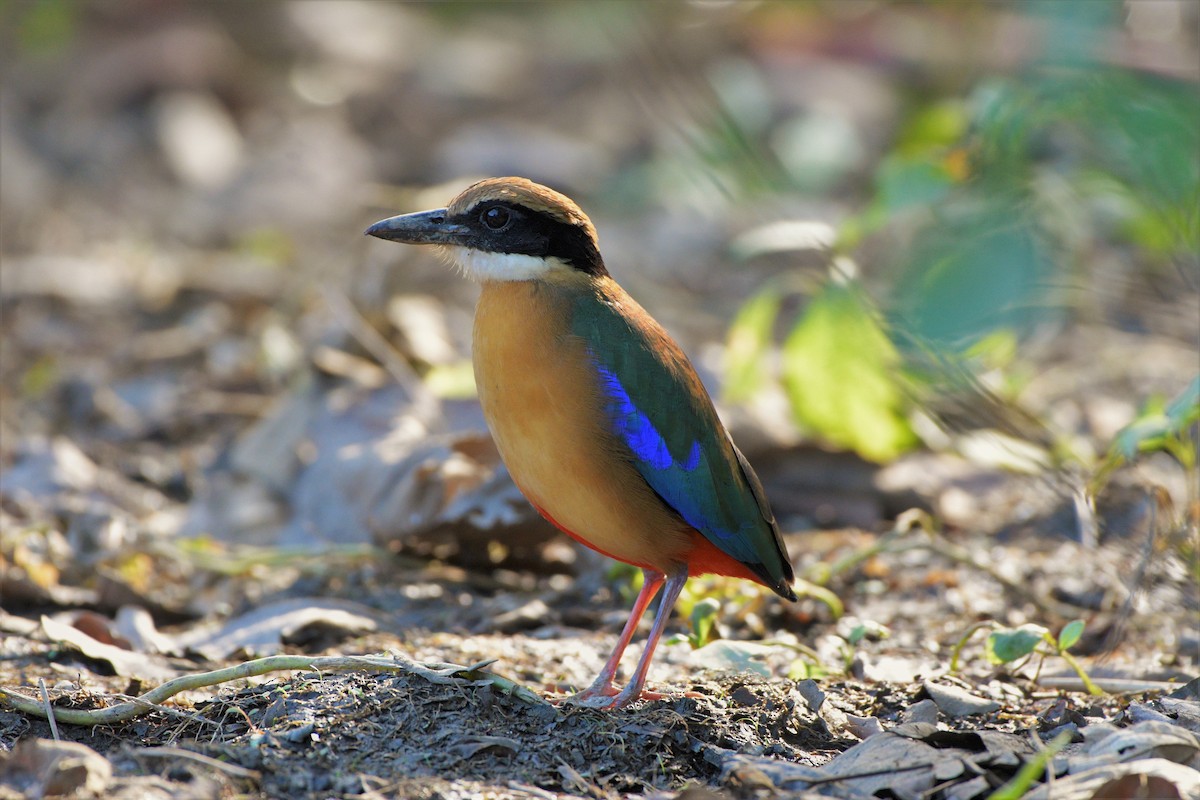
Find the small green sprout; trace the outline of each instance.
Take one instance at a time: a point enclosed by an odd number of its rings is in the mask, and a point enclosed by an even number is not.
[[[720,611],[720,604],[716,599],[706,598],[694,604],[690,616],[690,630],[687,639],[693,649],[697,649],[720,637],[716,625],[718,615]]]
[[[801,657],[794,660],[789,667],[787,676],[790,680],[797,681],[809,679],[816,680],[824,679],[830,675],[831,671],[816,660],[808,657]]]
[[[840,647],[842,662],[842,670],[844,674],[851,674],[858,646],[865,641],[879,641],[890,637],[891,631],[885,626],[877,622],[866,620],[857,623],[843,637],[843,643]]]
[[[1079,676],[1089,694],[1100,695],[1104,692],[1093,682],[1081,663],[1068,650],[1080,641],[1085,628],[1084,620],[1074,620],[1063,627],[1056,638],[1046,627],[1030,623],[1016,628],[1002,628],[993,621],[986,621],[972,625],[954,646],[949,670],[953,673],[958,671],[961,652],[966,643],[980,630],[990,628],[991,632],[985,643],[986,656],[991,663],[998,665],[1006,664],[1037,655],[1043,660],[1048,656],[1056,655],[1064,659]]]

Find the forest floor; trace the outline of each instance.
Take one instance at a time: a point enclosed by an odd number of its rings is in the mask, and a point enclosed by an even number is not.
[[[738,581],[705,579],[681,604],[717,597],[716,639],[697,649],[682,634],[660,648],[649,683],[665,696],[613,712],[572,706],[562,699],[595,676],[615,640],[633,589],[630,576],[585,559],[578,578],[505,568],[484,572],[365,546],[325,550],[232,546],[213,541],[121,537],[112,491],[128,479],[92,464],[93,482],[71,486],[71,456],[61,444],[45,479],[58,475],[52,526],[16,525],[12,514],[30,514],[29,497],[6,513],[2,685],[32,704],[0,711],[0,742],[8,750],[0,796],[35,796],[55,791],[80,797],[234,797],[603,798],[632,794],[696,798],[719,788],[734,798],[801,795],[984,798],[1051,746],[1051,781],[1039,772],[1032,797],[1186,797],[1200,789],[1200,685],[1197,681],[1195,586],[1156,521],[1162,497],[1126,488],[1104,518],[1128,520],[1128,536],[1084,544],[1073,537],[1063,499],[1040,478],[992,473],[991,507],[979,510],[981,523],[1011,520],[1011,508],[1026,506],[1022,525],[968,531],[931,529],[920,512],[881,535],[849,527],[787,534],[787,543],[809,578],[819,577],[848,607],[841,619],[811,595],[792,605]],[[1087,623],[1071,650],[1103,693],[1090,695],[1065,660],[1051,651],[1001,667],[986,658],[985,640],[992,629],[1040,622],[1054,635],[1073,618]],[[171,698],[150,696],[131,718],[59,721],[55,731],[44,718],[43,690],[60,718],[71,711],[101,712],[176,679],[241,666],[243,671],[199,680]],[[118,536],[90,566],[70,550]],[[312,659],[311,668],[271,659]],[[671,627],[687,634],[686,616]]]
[[[923,446],[881,466],[799,434],[780,391],[719,410],[764,483],[806,592],[793,604],[745,582],[700,578],[689,582],[648,675],[660,698],[610,712],[562,702],[598,674],[627,616],[639,576],[569,542],[530,510],[503,469],[468,390],[471,287],[434,259],[360,235],[382,216],[443,204],[465,176],[523,173],[594,191],[606,264],[677,338],[715,390],[730,319],[765,284],[816,286],[829,279],[835,226],[863,211],[912,98],[965,91],[956,59],[980,42],[1055,39],[994,34],[986,16],[1002,10],[942,4],[779,4],[429,4],[262,3],[11,3],[13,13],[48,13],[46,52],[5,45],[0,131],[3,207],[0,334],[0,798],[601,798],[812,797],[974,800],[1014,780],[1026,798],[1200,798],[1200,549],[1196,475],[1159,448],[1099,476],[1094,467],[1153,398],[1177,398],[1197,373],[1195,262],[1139,261],[1130,246],[1080,234],[1084,254],[1030,305],[1063,306],[1022,340],[1012,373],[1023,414],[1060,433],[1055,449],[985,434],[988,424],[922,432]],[[729,194],[720,181],[782,173],[771,152],[790,144],[822,166],[847,157],[837,176],[795,194]],[[775,220],[796,220],[817,244],[730,264],[739,237]],[[888,286],[887,257],[906,241],[868,236],[855,254],[865,287]],[[731,116],[771,120],[758,145],[725,138]],[[891,38],[916,26],[941,32],[942,54]],[[737,86],[738,114],[716,106],[714,87]],[[596,35],[592,5],[616,18],[605,39]],[[640,651],[646,624],[624,661],[623,679]],[[1069,147],[1050,139],[1040,159]]]

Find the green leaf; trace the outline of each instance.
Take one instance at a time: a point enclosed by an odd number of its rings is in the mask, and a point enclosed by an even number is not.
[[[1059,297],[1047,291],[1046,281],[1056,269],[1037,216],[1032,213],[1028,198],[1021,192],[986,191],[978,187],[953,204],[947,203],[945,218],[919,232],[904,257],[888,312],[895,323],[932,344],[960,351],[996,330],[1012,330],[1018,335],[1062,312]]]
[[[957,99],[946,99],[920,107],[905,123],[897,138],[896,152],[913,156],[938,152],[958,143],[967,132],[969,123],[968,110],[963,102]]]
[[[716,638],[713,634],[718,613],[720,609],[720,603],[712,598],[706,598],[696,603],[692,610],[690,617],[690,622],[692,629],[692,633],[689,638],[693,647],[698,648],[707,645],[711,640]]]
[[[781,299],[780,293],[772,286],[755,295],[741,308],[731,324],[728,334],[726,352],[726,377],[724,391],[726,399],[731,402],[742,402],[753,396],[762,386],[767,378],[764,360],[772,339],[772,329],[779,310]]]
[[[967,348],[963,355],[979,362],[982,368],[990,370],[1004,370],[1010,367],[1017,359],[1019,343],[1016,333],[1010,329],[999,329],[987,334]]]
[[[434,394],[443,399],[469,399],[476,396],[477,392],[471,360],[463,360],[449,364],[441,364],[432,366],[424,377],[425,384]]]
[[[1074,620],[1063,627],[1058,637],[1058,650],[1063,651],[1068,650],[1078,642],[1084,632],[1085,624],[1083,620]]]
[[[818,663],[801,658],[793,661],[788,669],[787,676],[789,680],[797,681],[807,679],[819,680],[829,676],[830,671]]]
[[[943,164],[923,158],[904,158],[892,156],[883,162],[877,174],[877,201],[885,213],[892,214],[910,207],[934,205],[945,198],[954,182],[952,177]]]
[[[855,646],[866,639],[875,641],[890,638],[890,630],[885,626],[877,622],[871,621],[865,621],[854,626],[847,637],[847,641],[850,645]]]
[[[18,22],[17,41],[23,51],[40,55],[53,55],[63,52],[77,34],[82,16],[83,4],[67,2],[60,0],[37,0],[20,6],[23,13]]]
[[[1182,433],[1184,429],[1200,420],[1200,377],[1198,377],[1164,408],[1160,400],[1152,400],[1147,403],[1140,416],[1117,434],[1113,446],[1126,460],[1133,460],[1139,452],[1151,452],[1163,449],[1168,436]]]
[[[1001,629],[990,634],[986,643],[986,654],[989,661],[994,664],[1002,664],[1011,662],[1031,654],[1039,643],[1043,641],[1048,634],[1048,629],[1034,624],[1027,624],[1015,629]]]
[[[869,308],[852,286],[829,284],[813,298],[783,346],[783,380],[796,418],[803,424],[834,444],[851,448],[866,458],[885,462],[915,445],[916,438],[905,416],[907,401],[898,379],[898,352]]]
[[[1174,430],[1180,431],[1185,427],[1200,420],[1200,376],[1199,376],[1167,406],[1165,412]]]
[[[35,400],[42,397],[54,387],[61,376],[60,366],[55,358],[49,354],[39,358],[27,369],[21,377],[20,389],[22,397],[28,400]]]

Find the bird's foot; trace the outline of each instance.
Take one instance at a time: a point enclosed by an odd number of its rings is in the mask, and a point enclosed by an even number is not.
[[[592,707],[605,707],[610,703],[612,698],[620,693],[620,689],[610,681],[600,680],[587,688],[573,695],[555,699],[553,703],[557,704],[578,705]]]
[[[622,708],[629,705],[638,700],[655,700],[664,699],[667,695],[633,686],[627,686],[623,689],[619,689],[610,682],[605,684],[596,684],[578,693],[555,701],[562,704],[589,708],[614,709]]]

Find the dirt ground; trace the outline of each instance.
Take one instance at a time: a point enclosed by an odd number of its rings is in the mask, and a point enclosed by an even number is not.
[[[1,29],[4,90],[0,103],[0,798],[785,798],[1200,798],[1200,507],[1195,465],[1154,447],[1120,464],[1103,458],[1148,405],[1184,394],[1199,370],[1200,276],[1192,253],[1154,259],[1103,232],[1071,230],[1082,255],[1036,303],[1063,307],[1023,337],[1008,372],[1014,417],[1058,438],[1004,436],[987,395],[944,396],[913,412],[920,445],[877,464],[797,426],[778,386],[740,404],[723,400],[728,325],[764,284],[816,286],[837,270],[860,272],[868,290],[888,285],[888,256],[912,241],[915,223],[904,219],[833,264],[834,228],[866,207],[912,97],[947,95],[1029,56],[994,47],[993,32],[1043,24],[990,6],[846,4],[553,4],[500,11],[465,4],[263,3],[5,3],[22,24]],[[732,433],[763,480],[805,592],[792,604],[739,580],[691,580],[650,670],[649,686],[664,696],[610,712],[564,702],[598,673],[626,619],[640,576],[568,541],[531,511],[500,463],[467,378],[473,288],[434,258],[360,235],[376,218],[444,203],[471,175],[530,174],[574,193],[594,214],[609,268],[691,353]],[[1193,82],[1196,38],[1144,48],[1123,28],[1110,62]],[[799,140],[843,172],[784,192],[767,179]],[[804,223],[806,241],[781,254],[736,260],[747,236],[776,219]],[[773,120],[730,140],[717,94],[731,91],[741,121]],[[1072,160],[1071,142],[1048,141],[1041,156]],[[648,626],[644,624],[622,666],[627,678]],[[939,429],[957,401],[961,426]]]
[[[824,795],[865,798],[885,789],[897,796],[982,797],[1011,778],[1046,743],[1065,731],[1067,744],[1053,762],[1058,784],[1051,797],[1174,797],[1142,789],[1099,789],[1132,774],[1178,788],[1182,797],[1195,796],[1200,712],[1194,660],[1192,586],[1149,575],[1132,612],[1125,609],[1119,544],[1090,550],[1063,541],[1039,555],[1034,544],[990,545],[993,558],[1009,547],[1028,565],[1015,584],[1029,589],[1028,598],[1008,593],[993,577],[937,553],[941,544],[918,532],[898,537],[905,546],[874,557],[835,582],[856,617],[833,621],[820,603],[728,600],[718,625],[731,636],[694,651],[686,641],[667,645],[653,667],[651,685],[667,697],[617,712],[549,703],[590,680],[612,644],[625,604],[603,591],[584,597],[577,583],[553,579],[480,587],[467,572],[392,568],[328,566],[259,601],[253,619],[233,617],[219,633],[252,633],[255,651],[316,655],[379,653],[383,668],[275,673],[186,692],[125,723],[80,726],[58,723],[60,737],[92,747],[111,772],[102,797],[534,797],[701,796],[686,787],[719,787],[733,797]],[[28,613],[7,618],[3,685],[35,699],[42,679],[57,708],[97,709],[137,694],[168,677],[240,663],[238,658],[208,659],[144,655],[120,666],[85,639],[66,646]],[[965,589],[975,607],[1007,608],[1007,619],[1046,618],[1038,603],[1049,600],[1090,620],[1080,654],[1107,693],[1091,697],[1055,656],[1016,671],[989,666],[979,636],[963,649],[961,673],[947,674],[952,648],[977,616],[946,613]],[[52,759],[76,754],[29,752],[35,740],[50,746],[46,721],[8,709],[0,717],[9,757],[3,791],[37,795]],[[1090,574],[1112,576],[1093,610],[1063,593],[1086,558]],[[793,550],[808,537],[826,560],[858,543],[850,533],[789,536]],[[759,642],[736,638],[755,623],[772,632]],[[63,780],[89,797],[82,769]],[[872,621],[871,632],[850,645],[858,619]],[[1121,748],[1100,750],[1116,736],[1133,737]],[[208,645],[237,648],[214,634]],[[1043,582],[1059,589],[1039,596]]]

